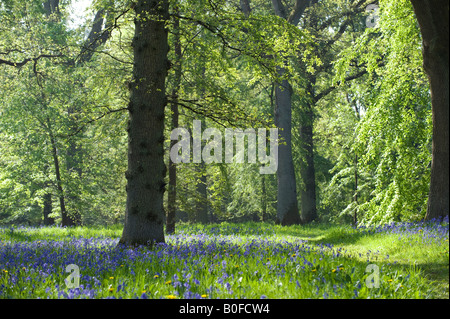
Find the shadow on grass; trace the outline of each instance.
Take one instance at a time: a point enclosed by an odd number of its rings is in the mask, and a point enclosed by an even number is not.
[[[0,228],[0,240],[10,240],[16,242],[26,242],[48,240],[64,240],[74,238],[87,237],[85,238],[96,237],[105,237],[114,238],[119,237],[123,226],[119,225],[112,225],[110,226],[88,226],[66,227],[52,226],[31,228]]]
[[[416,267],[421,270],[422,275],[427,279],[439,298],[449,299],[449,264],[448,259],[443,261],[441,260],[429,261],[421,259],[417,259],[411,260],[412,256],[408,256],[409,247],[403,247],[398,245],[390,246],[387,240],[383,240],[386,234],[380,233],[371,234],[359,231],[347,226],[341,226],[325,224],[313,224],[303,226],[299,225],[286,227],[276,226],[276,233],[280,235],[289,236],[308,241],[311,244],[332,244],[335,248],[342,247],[344,251],[347,251],[346,258],[362,261],[370,258],[372,262],[380,266],[383,264],[390,264],[399,269],[407,270],[412,267]],[[385,258],[389,253],[390,256],[386,261]],[[382,251],[377,255],[378,249]],[[400,251],[400,253],[396,252],[396,249]]]
[[[353,244],[362,238],[368,236],[348,226],[339,226],[327,224],[313,224],[311,225],[299,225],[284,227],[280,226],[276,226],[276,233],[282,235],[296,237],[303,240],[307,240],[312,243],[322,244],[343,245]]]
[[[38,238],[39,236],[32,235],[19,231],[15,231],[7,230],[9,231],[3,233],[1,237],[5,239],[6,240],[17,241],[24,242],[28,242],[40,239]]]

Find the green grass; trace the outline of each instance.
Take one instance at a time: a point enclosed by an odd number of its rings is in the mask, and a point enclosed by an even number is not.
[[[345,226],[318,224],[285,227],[263,223],[251,223],[235,224],[223,223],[210,225],[188,224],[178,224],[176,233],[166,237],[167,244],[150,251],[146,248],[132,249],[116,249],[117,239],[121,236],[122,226],[61,228],[57,227],[25,228],[0,228],[0,298],[111,298],[132,298],[136,297],[159,298],[380,298],[449,298],[448,265],[448,222],[446,233],[431,227],[409,225],[398,233],[386,231],[374,232],[355,229]],[[69,275],[64,270],[67,264],[77,264],[80,268],[82,288],[77,290],[67,289],[64,280]],[[375,265],[379,270],[380,288],[370,288],[366,281],[374,273],[369,270],[368,265]]]
[[[304,227],[290,226],[292,227],[278,227],[278,233],[305,239],[315,243],[328,243],[344,249],[349,258],[361,260],[367,259],[368,254],[372,260],[383,263],[386,256],[389,256],[389,263],[395,263],[399,269],[406,269],[413,267],[420,270],[422,276],[427,279],[430,286],[438,298],[449,299],[449,243],[448,238],[430,243],[423,243],[423,234],[419,232],[408,237],[399,239],[399,234],[394,234],[384,233],[368,234],[362,233],[350,227],[320,224],[316,225],[308,225]]]

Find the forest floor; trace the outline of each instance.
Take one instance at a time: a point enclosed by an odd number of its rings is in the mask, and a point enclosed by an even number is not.
[[[122,226],[65,228],[59,227],[0,227],[0,299],[7,298],[184,298],[210,299],[237,298],[275,298],[279,299],[312,298],[349,299],[357,298],[396,299],[449,299],[449,227],[448,220],[435,222],[399,223],[373,227],[355,227],[318,224],[284,227],[267,223],[215,224],[178,224],[175,234],[166,236],[166,243],[157,245],[151,250],[144,247],[132,249],[117,246]]]
[[[449,299],[449,250],[448,223],[439,225],[434,223],[425,224],[421,223],[398,223],[378,227],[364,231],[348,227],[325,225],[315,225],[301,229],[294,227],[280,230],[280,233],[297,236],[316,243],[331,244],[337,247],[341,247],[353,258],[364,260],[371,254],[375,254],[374,259],[380,261],[383,256],[387,256],[388,263],[393,263],[404,269],[415,267],[421,271],[421,275],[426,278],[438,298]]]

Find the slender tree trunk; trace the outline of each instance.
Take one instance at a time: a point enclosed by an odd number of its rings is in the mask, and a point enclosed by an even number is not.
[[[207,177],[206,172],[206,168],[205,164],[202,160],[196,167],[197,170],[201,177],[198,178],[196,187],[198,198],[196,202],[196,212],[195,216],[196,222],[204,224],[209,223],[208,210]],[[201,85],[200,90],[200,99],[203,99],[205,95],[205,87]],[[206,70],[204,65],[204,61],[201,61],[201,71],[204,77],[205,76]],[[205,118],[202,116],[201,120],[202,130],[206,129],[206,125]],[[202,150],[205,144],[202,138],[201,142]]]
[[[423,45],[423,67],[429,78],[431,93],[433,132],[431,176],[428,199],[427,211],[425,219],[437,218],[449,215],[449,61],[449,0],[411,0],[421,30]]]
[[[358,202],[358,183],[359,185],[358,176],[358,155],[356,151],[355,150],[354,161],[354,179],[355,183],[354,196],[353,201],[354,199],[355,207],[353,219],[354,226],[357,226],[358,218],[359,203]],[[348,92],[346,95],[347,102],[354,107],[356,116],[358,121],[359,122],[361,118],[361,112],[360,108],[357,103],[353,103],[349,96]]]
[[[50,187],[50,181],[46,181],[43,185],[43,189],[47,190],[46,191],[43,196],[43,224],[46,225],[52,225],[56,224],[54,218],[48,216],[52,213],[53,206],[52,208],[52,193]],[[44,165],[44,175],[48,175],[49,166],[48,165]]]
[[[50,139],[52,150],[52,154],[54,165],[56,180],[57,189],[60,206],[61,216],[62,220],[61,225],[70,227],[71,226],[75,226],[74,220],[70,217],[66,209],[64,193],[62,185],[62,181],[60,171],[60,165],[59,161],[57,148],[55,139],[52,133],[50,131]]]
[[[175,221],[176,213],[176,197],[177,191],[176,193],[177,179],[177,170],[176,163],[173,163],[169,157],[169,174],[168,197],[168,208],[166,222],[166,232],[170,234],[175,232],[175,227],[176,219]],[[178,127],[178,118],[179,116],[178,111],[178,107],[175,103],[177,102],[175,101],[171,104],[172,116],[172,129]],[[175,145],[176,141],[171,139],[171,149]]]
[[[205,224],[209,222],[208,212],[207,189],[207,181],[206,168],[204,162],[202,162],[196,166],[197,168],[198,174],[200,174],[200,178],[198,178],[197,182],[196,187],[198,198],[196,202],[196,212],[195,221],[200,223]]]
[[[355,183],[354,196],[355,209],[354,210],[353,222],[354,226],[357,226],[358,217],[357,213],[358,215],[358,158],[357,154],[355,154],[354,165],[355,165],[354,170],[354,179]]]
[[[309,223],[317,219],[316,198],[315,163],[314,165],[314,142],[313,137],[314,115],[313,108],[315,104],[314,98],[312,98],[303,105],[301,109],[300,136],[303,161],[300,164],[300,174],[302,182],[302,186],[300,191],[301,199],[301,219],[304,224]],[[315,91],[314,89],[316,81],[315,75],[307,74],[308,85],[307,89],[311,97],[315,96]]]
[[[240,6],[242,11],[245,15],[247,18],[250,15],[251,11],[250,3],[249,0],[240,0]]]
[[[49,217],[49,216],[52,212],[52,195],[51,193],[47,193],[43,195],[43,224],[47,226],[54,225],[55,223],[55,221],[53,217]]]
[[[134,8],[136,14],[135,21],[135,32],[133,40],[134,58],[133,79],[130,85],[131,93],[129,108],[128,146],[127,197],[124,228],[119,244],[130,246],[143,245],[151,246],[155,243],[165,241],[164,232],[164,217],[163,198],[165,187],[165,181],[166,167],[164,161],[164,111],[167,100],[165,94],[165,82],[169,65],[167,57],[168,51],[168,33],[164,25],[169,18],[168,0],[139,0]]]
[[[261,188],[262,186],[261,193],[261,221],[266,221],[267,211],[267,202],[266,181],[265,174],[261,174]]]
[[[311,102],[307,102],[302,113],[302,122],[300,126],[300,134],[303,157],[303,161],[300,165],[300,173],[302,181],[302,186],[300,191],[301,197],[301,219],[302,223],[309,223],[317,218],[316,201],[316,192],[315,171],[314,156],[313,133],[313,126],[314,118],[312,106]]]
[[[278,159],[277,182],[278,186],[277,201],[277,216],[278,220],[281,225],[300,224],[300,217],[298,207],[296,185],[295,176],[292,153],[291,136],[291,126],[292,118],[291,103],[292,89],[288,81],[284,79],[281,83],[277,83],[275,89],[275,109],[274,113],[275,119],[275,124],[279,129],[279,137],[280,141],[278,149]],[[284,69],[280,68],[277,71],[281,79],[284,74]]]
[[[206,168],[204,163],[199,163],[198,168],[199,172],[201,175],[197,183],[197,192],[199,197],[196,204],[196,221],[203,224],[207,224],[209,222],[208,211],[208,190],[206,186],[206,174],[205,170]]]
[[[81,183],[82,171],[82,163],[83,149],[81,144],[74,135],[68,142],[68,146],[66,160],[66,167],[69,174],[69,179],[71,180],[70,187],[66,187],[68,203],[70,208],[73,220],[76,225],[81,225],[82,221],[81,213],[79,209],[77,204],[79,203],[80,198],[77,186]],[[78,116],[74,112],[73,107],[68,107],[68,113],[70,121],[71,122],[69,128],[70,132],[74,132],[78,130],[78,125],[76,124],[78,120]],[[72,173],[76,174],[78,180],[76,184],[72,180]]]
[[[172,119],[172,130],[178,127],[179,113],[177,102],[178,100],[178,95],[182,72],[182,51],[180,37],[180,32],[179,19],[175,18],[174,23],[174,45],[175,59],[174,68],[175,74],[174,85],[172,93],[172,98],[173,102],[171,103]],[[176,202],[177,192],[176,193],[177,177],[177,172],[176,163],[173,163],[169,156],[169,177],[168,200],[168,209],[166,223],[166,233],[175,233]],[[171,148],[176,144],[177,140],[171,140]],[[179,13],[176,4],[174,10],[175,14]]]
[[[46,0],[43,4],[44,9],[46,16],[49,16],[53,14],[57,15],[53,18],[56,20],[59,20],[61,15],[60,13],[59,6],[59,0]]]
[[[62,183],[60,173],[59,161],[57,152],[56,141],[51,130],[50,120],[48,118],[47,121],[51,145],[51,149],[55,172],[57,188],[60,205],[61,214],[62,220],[62,226],[71,226],[72,224],[69,217],[68,218],[65,205],[64,192],[63,194]],[[55,223],[54,218],[48,216],[52,213],[52,195],[49,191],[43,195],[43,221],[44,225],[54,225]],[[59,0],[47,0],[43,2],[44,11],[47,17],[53,15],[52,20],[55,21],[59,21],[60,19]],[[48,167],[49,166],[45,166],[44,170],[47,171]]]

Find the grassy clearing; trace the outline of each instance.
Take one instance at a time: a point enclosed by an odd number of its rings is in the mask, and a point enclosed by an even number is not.
[[[315,225],[283,227],[277,225],[254,223],[237,224],[201,225],[179,224],[176,234],[167,236],[167,243],[159,245],[152,250],[144,248],[128,249],[116,247],[122,230],[121,226],[64,228],[56,227],[28,228],[0,228],[0,298],[230,298],[448,298],[448,221],[423,224],[400,224],[371,229],[319,224]],[[65,279],[75,281],[65,270],[70,263],[78,266],[80,271],[79,287],[68,289]],[[370,287],[379,278],[379,287]]]

